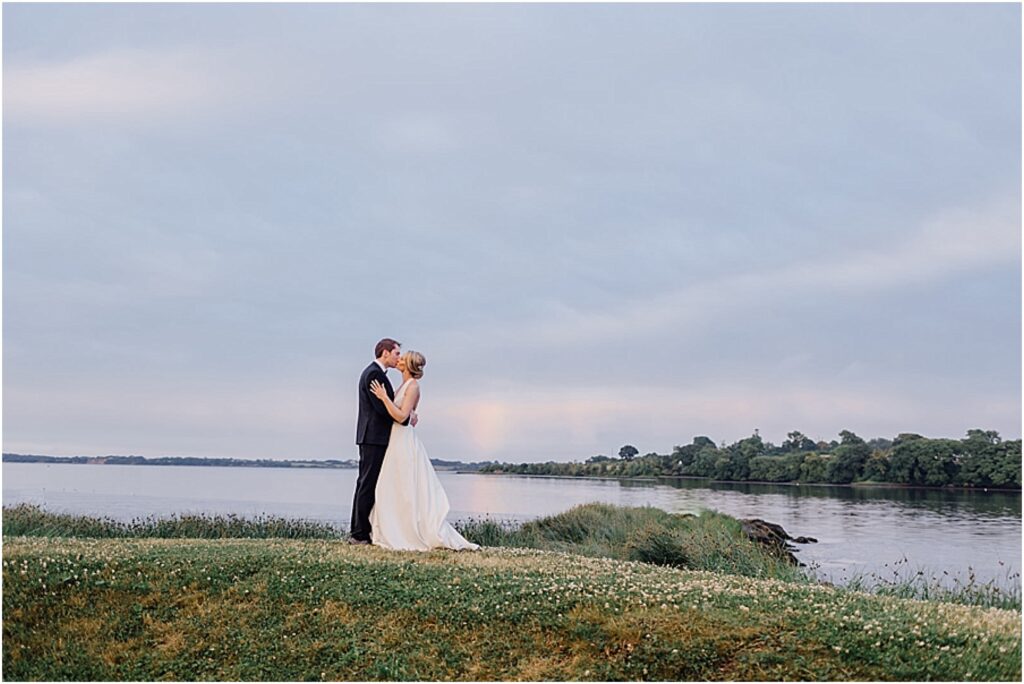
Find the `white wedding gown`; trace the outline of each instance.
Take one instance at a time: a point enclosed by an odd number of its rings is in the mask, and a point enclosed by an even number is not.
[[[450,507],[447,496],[423,446],[419,440],[413,427],[394,423],[375,491],[375,504],[369,516],[372,543],[388,549],[423,551],[438,548],[477,550],[479,546],[470,542],[460,535],[446,520]],[[400,406],[407,386],[405,382],[396,393],[394,401]]]

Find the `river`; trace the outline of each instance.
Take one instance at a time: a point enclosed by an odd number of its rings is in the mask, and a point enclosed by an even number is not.
[[[741,518],[757,517],[782,525],[791,535],[817,537],[818,544],[799,545],[798,557],[825,578],[842,583],[855,574],[891,576],[894,571],[906,576],[919,570],[948,584],[974,574],[978,581],[1019,587],[1021,562],[1021,493],[713,483],[697,480],[606,480],[439,473],[452,505],[450,520],[487,517],[520,521],[564,511],[577,504],[596,501],[627,506],[653,506],[672,512],[697,512],[708,508]],[[3,463],[3,505],[30,502],[54,511],[110,517],[121,520],[178,513],[236,514],[250,516],[265,514],[322,521],[347,529],[356,470],[345,469],[253,468],[194,466],[141,466]]]

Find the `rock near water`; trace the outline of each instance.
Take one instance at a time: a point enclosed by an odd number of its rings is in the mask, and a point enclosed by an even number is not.
[[[740,519],[745,534],[751,539],[768,547],[771,551],[795,565],[802,567],[806,565],[800,562],[793,553],[799,550],[788,542],[796,544],[817,543],[816,539],[812,537],[791,537],[781,525],[754,518],[756,519]]]

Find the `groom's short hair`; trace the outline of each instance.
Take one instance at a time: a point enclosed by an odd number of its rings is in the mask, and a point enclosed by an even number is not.
[[[375,358],[379,358],[386,352],[390,352],[396,347],[401,347],[400,343],[390,338],[383,338],[375,346]]]

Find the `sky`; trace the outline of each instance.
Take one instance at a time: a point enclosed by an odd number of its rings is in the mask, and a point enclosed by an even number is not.
[[[417,431],[432,457],[452,460],[567,461],[617,453],[623,444],[663,454],[701,434],[727,444],[757,433],[778,445],[793,429],[826,441],[849,429],[866,439],[908,433],[957,438],[973,427],[1021,437],[1021,8],[1019,4],[707,5],[6,4],[3,9],[3,451],[15,453],[309,459],[355,459],[356,382],[380,337],[392,337],[427,357]]]

